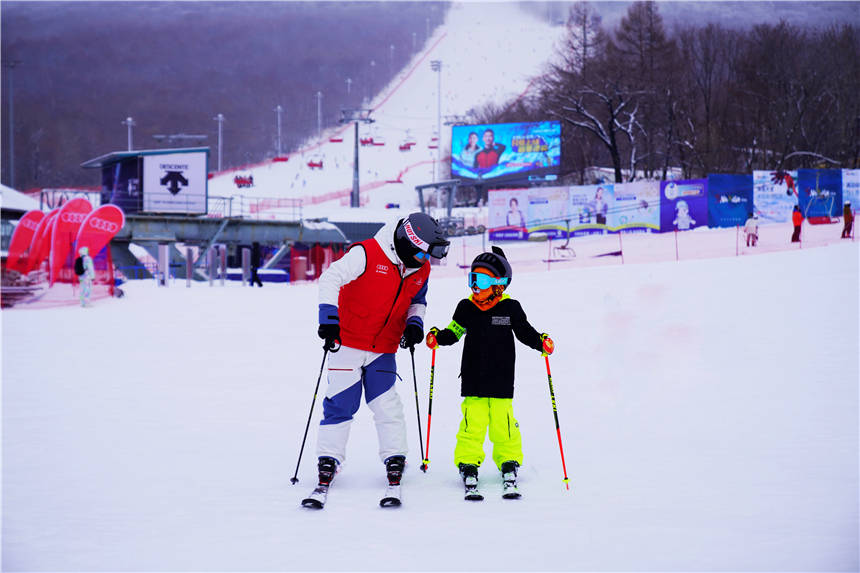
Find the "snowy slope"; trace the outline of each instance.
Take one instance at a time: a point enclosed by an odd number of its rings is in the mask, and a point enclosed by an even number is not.
[[[553,27],[520,10],[515,3],[453,2],[445,25],[439,27],[430,39],[424,52],[416,56],[384,90],[368,103],[375,123],[360,128],[361,137],[371,136],[385,145],[360,147],[360,174],[363,214],[348,209],[353,174],[354,128],[352,124],[326,130],[321,141],[315,137],[289,155],[288,161],[267,163],[223,172],[209,182],[209,196],[245,196],[246,210],[257,198],[290,197],[304,199],[304,216],[329,216],[333,221],[348,214],[351,219],[373,217],[376,221],[387,203],[398,203],[406,213],[418,206],[415,185],[433,182],[438,150],[429,147],[436,144],[438,85],[441,79],[442,165],[450,153],[450,127],[444,125],[445,115],[462,115],[489,102],[500,104],[521,95],[549,57],[562,28]],[[285,218],[291,211],[274,208],[248,214],[265,218]],[[253,176],[255,187],[239,189],[233,182],[235,175]],[[432,60],[442,60],[441,78],[430,67]],[[410,152],[399,151],[399,145],[408,140],[416,141]],[[310,168],[308,162],[323,163],[323,169]],[[440,180],[443,169],[439,166],[436,177]],[[341,142],[331,143],[330,138],[343,138]]]
[[[571,489],[565,491],[543,360],[519,344],[515,409],[523,432],[525,461],[521,474],[522,501],[501,500],[499,475],[487,462],[481,469],[486,501],[465,503],[453,463],[454,438],[460,415],[457,376],[461,345],[437,352],[429,473],[421,473],[410,354],[398,353],[399,390],[406,409],[411,449],[404,481],[404,507],[386,511],[376,505],[385,483],[369,411],[362,406],[353,427],[347,460],[321,513],[302,509],[298,503],[314,484],[315,430],[321,407],[318,399],[297,486],[290,485],[323,353],[316,335],[316,284],[268,285],[262,289],[182,284],[160,289],[148,280],[129,284],[126,298],[100,301],[93,309],[3,310],[3,424],[3,570],[123,571],[262,570],[404,571],[657,570],[857,571],[858,564],[858,246],[847,242],[823,248],[719,259],[520,272],[516,262],[510,294],[521,301],[533,325],[552,334],[558,346],[551,362]],[[461,276],[431,275],[427,323],[445,325],[466,289]],[[416,353],[422,422],[425,432],[430,353],[422,347]]]

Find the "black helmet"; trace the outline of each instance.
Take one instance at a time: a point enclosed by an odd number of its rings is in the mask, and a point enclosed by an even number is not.
[[[447,254],[450,243],[447,239],[444,232],[436,220],[424,213],[413,213],[399,222],[394,234],[394,244],[397,255],[406,266],[415,267],[422,265],[414,257],[422,252],[439,259],[444,258]]]
[[[493,273],[497,278],[508,278],[507,286],[509,286],[512,280],[512,269],[502,249],[496,246],[492,246],[492,252],[486,252],[479,255],[472,262],[470,271],[474,273],[477,268],[484,268]]]

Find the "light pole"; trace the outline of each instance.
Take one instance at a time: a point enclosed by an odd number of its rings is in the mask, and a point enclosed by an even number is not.
[[[417,34],[416,32],[412,32],[412,48],[413,52],[415,52],[417,44]]]
[[[349,97],[351,93],[351,86],[352,82],[351,78],[346,78],[347,90],[347,96]]]
[[[14,177],[14,113],[13,96],[14,92],[13,87],[13,73],[15,68],[22,63],[20,60],[11,60],[2,63],[3,67],[8,69],[9,85],[9,133],[8,137],[9,157],[9,174],[8,178],[10,187],[14,189],[15,184]]]
[[[393,76],[394,58],[395,47],[392,43],[389,48],[389,76]]]
[[[350,207],[355,208],[360,207],[359,165],[359,123],[372,123],[375,121],[370,118],[371,109],[341,109],[342,116],[339,122],[340,124],[354,122],[355,128],[353,183],[353,187],[350,197]]]
[[[127,126],[127,145],[128,151],[133,151],[133,128],[136,124],[136,123],[131,116],[130,116],[120,123]]]
[[[370,63],[370,94],[368,100],[371,102],[375,94],[374,83],[375,77],[375,68],[376,64],[375,60],[371,60]]]
[[[431,69],[437,73],[437,128],[436,132],[437,136],[437,158],[434,163],[433,174],[433,182],[436,182],[436,166],[441,157],[441,78],[442,60],[431,60]]]
[[[222,169],[222,157],[223,141],[222,134],[223,123],[225,120],[225,116],[220,113],[212,119],[218,122],[218,171],[220,172]]]
[[[278,104],[274,110],[276,114],[277,122],[277,155],[281,156],[282,152],[281,125],[281,116],[283,111],[283,107]]]
[[[316,95],[317,101],[317,118],[318,138],[321,139],[321,127],[322,123],[321,118],[321,103],[323,94],[319,90]]]

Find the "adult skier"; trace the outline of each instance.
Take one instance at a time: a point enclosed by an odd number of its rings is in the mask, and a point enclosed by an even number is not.
[[[529,323],[520,303],[504,293],[512,278],[512,269],[501,248],[493,246],[492,251],[478,255],[472,263],[468,279],[471,295],[457,304],[451,324],[446,329],[430,328],[425,344],[432,349],[455,344],[465,335],[460,371],[463,418],[459,427],[454,457],[466,489],[465,500],[483,500],[478,488],[478,469],[484,459],[484,444],[487,433],[493,445],[493,461],[502,474],[505,498],[515,499],[520,497],[517,487],[517,469],[523,462],[521,434],[513,412],[515,361],[514,336],[524,344],[547,355],[554,351],[553,340],[545,333],[541,334]]]
[[[346,448],[351,422],[359,407],[363,390],[367,405],[373,413],[379,442],[379,455],[386,468],[389,487],[380,505],[399,505],[399,489],[407,452],[406,426],[403,408],[394,384],[397,377],[395,355],[398,346],[412,348],[424,339],[423,324],[431,256],[440,259],[447,255],[449,243],[436,220],[423,213],[413,213],[406,218],[384,225],[373,238],[354,244],[346,254],[327,269],[319,278],[319,335],[331,353],[328,360],[328,386],[323,404],[323,418],[319,428],[317,445],[319,485],[302,505],[318,508],[323,507],[329,485],[346,457]]]
[[[90,300],[95,276],[94,265],[93,261],[89,253],[88,247],[81,247],[79,250],[79,256],[80,262],[76,261],[76,271],[80,284],[80,293],[79,295],[81,307],[91,307]],[[78,270],[82,271],[78,274]]]

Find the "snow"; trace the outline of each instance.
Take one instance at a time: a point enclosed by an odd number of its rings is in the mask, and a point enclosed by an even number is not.
[[[23,211],[27,211],[41,208],[38,201],[12,188],[5,185],[0,185],[0,205],[6,209],[13,209]]]
[[[291,484],[323,357],[317,330],[317,287],[314,283],[268,284],[263,288],[175,281],[166,289],[144,280],[125,284],[126,298],[97,300],[92,307],[12,308],[2,312],[3,480],[2,569],[83,571],[298,570],[364,571],[685,570],[858,570],[858,246],[839,240],[837,226],[804,227],[804,244],[789,246],[787,226],[763,226],[760,246],[751,250],[738,243],[737,229],[703,229],[675,235],[600,236],[571,241],[577,257],[563,262],[543,263],[563,242],[504,244],[516,276],[508,293],[521,302],[535,328],[551,333],[558,349],[550,359],[570,488],[566,491],[543,359],[519,344],[515,409],[523,435],[525,461],[520,474],[523,500],[501,500],[501,478],[488,461],[481,468],[484,502],[466,504],[452,458],[459,417],[458,346],[437,351],[429,472],[419,472],[418,419],[426,435],[430,353],[424,346],[414,353],[421,416],[417,416],[410,355],[398,352],[399,390],[407,415],[410,448],[401,509],[378,508],[386,484],[370,413],[363,405],[353,425],[347,460],[332,487],[327,508],[316,513],[298,506],[315,485],[315,445],[322,398],[317,398],[296,485]],[[384,147],[361,148],[363,209],[347,208],[352,181],[352,125],[333,129],[280,162],[230,170],[210,180],[210,196],[244,195],[243,208],[263,197],[302,197],[305,219],[384,221],[416,209],[415,185],[432,181],[435,152],[427,147],[436,128],[437,75],[428,62],[442,59],[442,117],[522,94],[561,32],[505,3],[454,2],[445,25],[374,103],[375,133],[387,141]],[[430,274],[427,325],[447,326],[457,302],[467,294],[462,266],[488,246],[484,235],[455,239],[449,257]],[[293,218],[292,207],[253,213],[258,218]],[[467,225],[486,222],[486,210],[463,210]],[[232,182],[234,175],[254,175],[255,187],[239,190]],[[418,141],[408,154],[396,149],[406,136]],[[322,156],[324,169],[311,171],[305,163]],[[618,249],[623,239],[624,258],[602,255]]]
[[[333,221],[353,220],[382,221],[387,203],[399,204],[393,213],[402,216],[419,208],[415,186],[443,179],[441,164],[449,164],[451,128],[443,123],[448,115],[466,115],[469,110],[490,103],[501,105],[525,93],[551,53],[564,28],[554,27],[520,10],[515,3],[453,2],[444,26],[439,27],[428,41],[425,51],[417,55],[373,101],[366,103],[374,123],[360,126],[360,134],[384,140],[385,146],[360,146],[359,156],[362,209],[349,209],[353,178],[354,124],[349,124],[325,130],[321,139],[313,137],[298,149],[290,152],[286,162],[268,162],[224,171],[209,181],[209,196],[244,196],[244,202],[234,201],[233,207],[245,209],[245,215],[260,218],[290,218],[293,210],[281,208],[255,209],[259,199],[280,197],[301,198],[303,217],[327,217]],[[442,155],[429,147],[436,132],[440,115],[442,124]],[[237,176],[253,176],[254,187],[239,189],[232,180]],[[398,146],[409,138],[417,142],[409,152],[400,151]],[[442,60],[441,72],[432,71],[430,61]],[[322,159],[323,169],[311,169],[307,164]],[[329,142],[332,137],[344,139],[338,143]],[[434,163],[438,159],[441,163],[434,174]],[[438,96],[441,81],[441,103]]]
[[[544,363],[538,354],[518,344],[515,408],[523,434],[522,501],[501,500],[501,478],[488,460],[480,469],[486,501],[467,504],[452,459],[459,417],[458,346],[437,351],[429,472],[421,473],[410,354],[398,352],[399,390],[409,422],[409,453],[402,508],[394,510],[377,507],[386,484],[370,413],[363,405],[355,419],[344,469],[335,479],[326,509],[316,512],[298,507],[315,483],[314,446],[321,405],[317,399],[296,486],[290,485],[323,356],[316,332],[316,284],[214,287],[176,282],[164,289],[147,280],[128,284],[126,298],[100,301],[93,307],[3,311],[3,570],[12,570],[760,570],[857,570],[858,562],[858,248],[854,242],[823,247],[746,256],[521,272],[516,262],[510,294],[521,301],[533,325],[552,334],[558,348],[550,360],[571,490],[565,491]],[[429,284],[427,325],[445,325],[466,288],[459,268],[435,267]],[[422,428],[426,432],[430,352],[423,346],[415,353]]]

